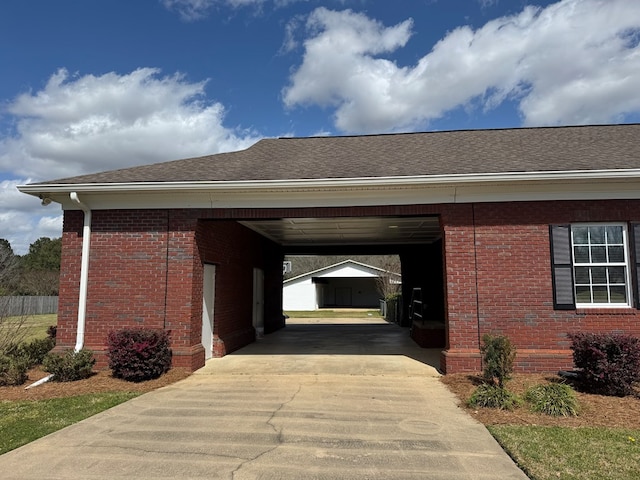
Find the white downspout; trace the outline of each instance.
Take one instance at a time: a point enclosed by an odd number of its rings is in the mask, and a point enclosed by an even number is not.
[[[80,200],[76,192],[70,192],[70,199],[77,204],[81,208],[84,213],[83,236],[80,281],[78,309],[77,327],[76,344],[74,348],[76,352],[80,351],[84,345],[87,294],[88,274],[90,246],[91,222],[91,210],[84,204]],[[47,382],[53,378],[53,374],[51,374],[25,387],[25,389],[29,389],[38,386]]]
[[[74,348],[76,352],[80,351],[84,345],[87,294],[88,274],[90,246],[91,222],[91,210],[84,204],[80,200],[76,192],[71,192],[70,195],[71,200],[78,204],[84,213],[83,236],[81,267],[79,296],[77,326],[76,344]],[[54,374],[51,374],[25,387],[25,389],[29,389],[38,386],[51,380]]]
[[[80,201],[77,192],[70,192],[70,198],[84,211],[83,237],[82,250],[80,280],[79,297],[78,307],[77,328],[75,351],[77,352],[82,349],[84,345],[87,293],[89,266],[90,241],[91,229],[91,212],[90,208]]]

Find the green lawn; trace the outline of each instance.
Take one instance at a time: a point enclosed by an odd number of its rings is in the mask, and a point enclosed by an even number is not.
[[[52,325],[57,325],[57,314],[48,314],[46,315],[35,315],[27,317],[25,325],[29,331],[25,340],[28,341],[38,338],[43,338],[47,336],[47,328]]]
[[[38,338],[45,338],[47,335],[47,329],[52,325],[57,325],[57,314],[49,314],[47,315],[17,316],[9,317],[0,316],[0,348],[15,343],[25,343]]]
[[[362,318],[373,317],[380,318],[380,314],[379,310],[342,310],[338,309],[334,310],[330,309],[320,309],[322,310],[308,311],[284,311],[285,314],[292,318]]]
[[[492,434],[526,474],[533,480],[561,479],[594,480],[637,480],[640,476],[640,430],[634,430],[607,428],[579,428],[495,425],[487,427]]]
[[[138,395],[137,393],[99,393],[72,397],[35,401],[0,401],[0,454],[4,453],[98,413],[128,400]]]

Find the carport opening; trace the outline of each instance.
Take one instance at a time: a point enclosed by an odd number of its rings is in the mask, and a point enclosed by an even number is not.
[[[316,324],[334,325],[341,318],[352,319],[352,326],[358,322],[366,323],[366,318],[377,321],[382,317],[385,321],[408,329],[408,333],[420,346],[443,349],[446,344],[441,251],[440,241],[436,240],[433,245],[422,245],[418,248],[403,248],[403,254],[371,255],[333,255],[327,256],[287,255],[284,262],[283,309],[288,323],[306,321]],[[402,257],[406,261],[403,267]]]
[[[399,274],[401,280],[398,295],[365,285],[368,280],[357,278],[337,278],[333,274],[311,273],[306,287],[298,286],[301,296],[303,287],[307,289],[306,298],[297,298],[306,310],[376,307],[382,311],[386,319],[410,330],[411,335],[420,346],[445,349],[446,344],[445,291],[442,233],[439,215],[426,216],[296,218],[243,222],[247,226],[280,244],[284,252],[285,268],[290,267],[292,271],[285,273],[285,289],[292,279],[343,261],[353,260]],[[301,310],[287,300],[287,294],[283,290],[284,310]]]
[[[215,305],[212,317],[213,356],[219,356],[234,351],[259,336],[274,332],[287,325],[285,314],[292,311],[320,311],[327,309],[367,308],[376,311],[384,310],[384,317],[414,339],[419,346],[443,349],[446,343],[442,234],[438,216],[282,218],[264,218],[259,219],[201,220],[198,232],[198,241],[203,263],[215,263]],[[346,265],[354,273],[362,264],[400,275],[400,296],[390,299],[373,285],[375,281],[362,273],[340,276],[314,271],[349,260],[358,261],[357,267]],[[310,272],[306,288],[315,293],[310,306],[301,307],[283,304],[284,288],[289,281]],[[283,273],[288,264],[292,271]],[[345,266],[338,265],[332,273]],[[209,342],[203,335],[203,343]]]

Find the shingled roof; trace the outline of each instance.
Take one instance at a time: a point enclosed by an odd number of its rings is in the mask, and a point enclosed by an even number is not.
[[[476,130],[355,136],[265,139],[242,151],[212,155],[79,176],[41,183],[41,185],[56,184],[90,184],[211,181],[252,181],[298,179],[368,178],[415,176],[462,175],[488,173],[538,172],[640,169],[640,124]]]

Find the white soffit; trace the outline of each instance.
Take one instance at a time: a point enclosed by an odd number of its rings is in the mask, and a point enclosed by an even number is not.
[[[355,244],[360,245],[408,244],[412,243],[419,244],[430,243],[441,237],[439,221],[437,217],[346,217],[344,218],[291,218],[271,220],[240,221],[243,225],[284,246],[299,246],[314,245],[323,246]]]

